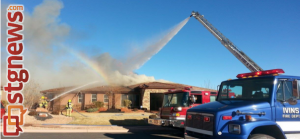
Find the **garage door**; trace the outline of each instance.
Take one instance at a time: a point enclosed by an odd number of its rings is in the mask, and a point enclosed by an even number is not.
[[[165,94],[161,93],[150,93],[150,110],[159,110],[159,109],[162,105],[163,99],[163,95]]]

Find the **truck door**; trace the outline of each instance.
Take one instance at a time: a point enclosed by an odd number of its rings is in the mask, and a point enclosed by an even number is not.
[[[295,80],[289,80],[285,79],[287,80],[278,80],[278,82],[276,86],[276,94],[275,109],[276,115],[275,113],[276,122],[282,129],[285,132],[299,132],[300,134],[300,110],[299,89],[299,81]]]

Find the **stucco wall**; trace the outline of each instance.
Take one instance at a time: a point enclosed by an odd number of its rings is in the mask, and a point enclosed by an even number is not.
[[[142,91],[142,97],[143,95],[142,100],[142,104],[143,108],[147,108],[147,110],[150,110],[150,93],[164,93],[168,91],[168,89],[145,89],[143,93]]]

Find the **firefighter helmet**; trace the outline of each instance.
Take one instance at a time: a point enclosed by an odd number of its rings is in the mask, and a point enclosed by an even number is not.
[[[71,99],[69,99],[68,102],[71,102]]]
[[[42,96],[41,99],[44,99],[46,97]]]

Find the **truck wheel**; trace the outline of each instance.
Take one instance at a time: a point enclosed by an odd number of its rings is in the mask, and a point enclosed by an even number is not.
[[[255,134],[251,135],[248,139],[276,139],[274,137],[264,134]]]

